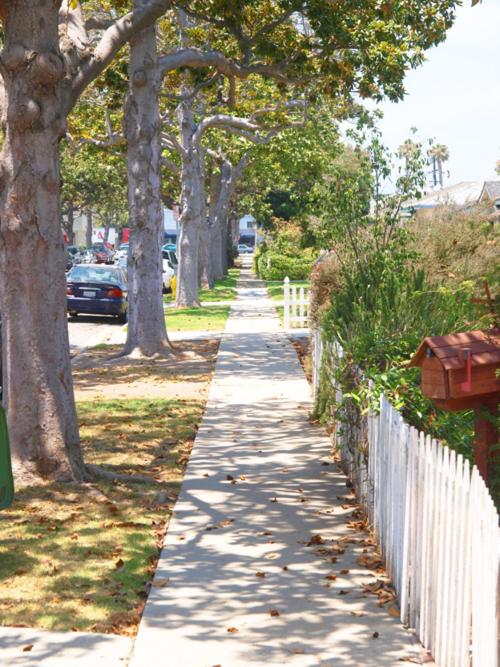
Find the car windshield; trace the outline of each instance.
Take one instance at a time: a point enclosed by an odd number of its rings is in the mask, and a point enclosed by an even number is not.
[[[119,272],[115,269],[107,267],[81,266],[82,265],[75,267],[69,272],[68,279],[74,282],[114,282],[119,281],[120,277]]]

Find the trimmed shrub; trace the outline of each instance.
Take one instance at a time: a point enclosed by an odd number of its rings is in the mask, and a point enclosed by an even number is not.
[[[309,278],[314,260],[309,250],[298,250],[297,256],[293,257],[268,250],[260,253],[256,260],[258,275],[265,280],[283,280],[287,276],[292,280],[304,280]]]

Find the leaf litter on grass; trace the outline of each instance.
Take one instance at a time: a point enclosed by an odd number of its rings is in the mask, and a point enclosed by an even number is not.
[[[104,481],[91,484],[71,484],[51,483],[19,490],[13,505],[0,515],[0,575],[3,585],[0,607],[0,624],[10,625],[131,635],[135,634],[156,567],[165,532],[204,407],[203,400],[133,400],[78,403],[78,410],[84,454],[88,463],[98,464],[118,473],[147,475],[152,483],[128,485]]]

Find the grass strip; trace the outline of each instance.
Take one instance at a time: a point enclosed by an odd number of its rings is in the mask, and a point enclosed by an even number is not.
[[[216,280],[214,288],[210,289],[200,289],[200,301],[212,302],[229,301],[236,299],[236,284],[240,274],[240,269],[234,268],[228,270],[228,276],[222,279]],[[174,299],[173,295],[169,294],[164,296],[164,303],[172,303]]]
[[[208,306],[210,307],[193,308],[167,309],[165,312],[165,318],[168,332],[203,331],[223,331],[229,314],[230,306]]]
[[[53,483],[19,490],[13,506],[0,514],[0,577],[2,581],[2,595],[0,599],[0,622],[4,625],[27,626],[66,631],[71,630],[126,634],[135,634],[158,558],[164,534],[203,411],[204,402],[193,400],[122,400],[103,402],[79,402],[78,408],[84,452],[87,461],[121,473],[147,474],[161,483],[130,485],[103,482],[82,485]]]

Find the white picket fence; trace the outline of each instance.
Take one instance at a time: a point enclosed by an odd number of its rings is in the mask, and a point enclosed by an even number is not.
[[[289,278],[285,277],[283,286],[284,292],[284,324],[286,330],[296,327],[304,328],[309,325],[309,306],[310,302],[309,293],[309,289],[291,284]]]
[[[378,414],[371,414],[367,419],[367,451],[365,469],[360,471],[359,458],[352,455],[352,443],[345,442],[346,432],[340,425],[335,427],[335,439],[365,508],[399,599],[402,622],[415,630],[424,647],[430,651],[438,667],[498,667],[497,619],[497,598],[499,578],[499,517],[487,488],[475,467],[447,447],[409,426],[383,396]],[[313,381],[316,395],[319,387],[319,372],[324,354],[339,355],[340,350],[331,346],[325,349],[316,330],[313,334]],[[341,397],[340,389],[336,387],[338,401]]]

